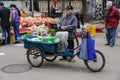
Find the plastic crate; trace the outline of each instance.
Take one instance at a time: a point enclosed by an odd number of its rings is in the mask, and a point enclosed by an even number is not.
[[[35,47],[43,49],[44,51],[49,53],[53,53],[57,51],[57,45],[58,43],[53,44],[47,43],[37,42],[33,42],[25,40],[24,43],[24,48],[28,48],[26,49],[30,48]]]
[[[92,37],[95,37],[96,35],[96,26],[94,25],[89,25],[88,27],[87,25],[87,29],[86,27],[87,31],[89,31]]]

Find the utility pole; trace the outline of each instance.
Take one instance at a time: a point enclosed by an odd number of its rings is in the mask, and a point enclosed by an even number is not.
[[[87,0],[82,0],[83,13],[84,15],[85,21],[88,21],[87,10]]]
[[[34,0],[31,0],[32,6],[32,18],[34,15]]]
[[[69,0],[69,5],[71,5],[71,0]]]
[[[65,5],[65,1],[63,0],[62,1],[62,13],[64,11]]]
[[[106,2],[108,1],[104,0],[103,1],[103,8],[107,7],[106,6]]]
[[[50,17],[50,0],[48,0],[48,17]]]

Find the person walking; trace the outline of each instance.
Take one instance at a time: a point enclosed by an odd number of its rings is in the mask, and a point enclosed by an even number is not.
[[[108,1],[106,5],[106,8],[104,12],[105,16],[105,23],[106,31],[106,35],[107,43],[104,45],[108,46],[109,44],[110,47],[114,47],[115,43],[116,32],[119,22],[118,22],[120,18],[120,17],[119,13],[117,9],[113,7],[113,5],[112,1]]]
[[[77,28],[81,28],[80,23],[80,21],[83,27],[84,25],[83,14],[81,14],[81,13],[77,11],[73,11],[73,13],[71,14],[75,15],[78,21],[77,26]]]
[[[3,40],[1,44],[1,45],[10,44],[11,35],[10,30],[10,10],[9,9],[4,7],[4,3],[2,2],[0,2],[0,16],[1,22],[0,20],[1,24],[2,34]]]
[[[81,11],[78,15],[79,22],[78,23],[78,28],[83,28],[84,26],[85,21],[84,23],[84,17],[83,10],[81,10]],[[80,26],[80,21],[81,23],[82,26]]]
[[[68,31],[69,32],[68,41],[67,40],[68,44],[68,49],[74,49],[74,41],[75,35],[74,34],[76,30],[78,21],[77,22],[77,17],[76,19],[75,15],[72,14],[72,7],[69,5],[68,5],[65,10],[65,13],[60,20],[61,21],[57,24],[57,28],[58,27],[60,31]],[[60,60],[65,60],[68,58],[64,57],[62,57],[64,58]],[[74,51],[70,51],[73,53],[74,53]],[[71,60],[72,60],[72,59],[71,58]]]
[[[21,42],[19,41],[20,35],[19,29],[20,23],[20,18],[21,14],[20,11],[15,4],[11,4],[10,7],[12,11],[11,14],[12,12],[12,21],[11,22],[14,29],[15,36],[15,40],[14,44],[19,43]]]

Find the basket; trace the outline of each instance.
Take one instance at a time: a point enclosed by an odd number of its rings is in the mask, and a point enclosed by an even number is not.
[[[55,44],[51,43],[46,43],[38,42],[34,42],[26,40],[24,42],[24,48],[28,49],[29,48],[36,47],[41,49],[45,51],[43,52],[49,53],[53,53],[57,51],[57,47],[58,43],[53,43]]]

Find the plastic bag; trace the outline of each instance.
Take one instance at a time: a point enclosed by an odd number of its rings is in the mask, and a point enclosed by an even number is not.
[[[82,39],[81,45],[80,56],[79,55],[80,59],[87,60],[88,60],[88,56],[87,43],[87,39]]]
[[[65,42],[68,40],[68,32],[66,31],[63,32],[62,30],[61,32],[57,32],[56,35],[56,37],[60,39],[60,41]]]
[[[82,40],[80,52],[80,56],[79,54],[80,59],[87,60],[95,60],[97,58],[95,48],[95,40],[92,39],[90,34],[91,33],[87,32],[87,38],[83,38]]]

